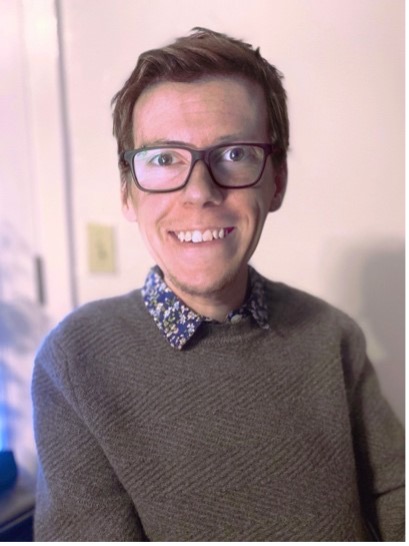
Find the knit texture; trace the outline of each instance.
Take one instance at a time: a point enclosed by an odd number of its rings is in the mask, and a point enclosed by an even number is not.
[[[353,541],[369,539],[366,521],[379,528],[383,540],[404,540],[404,449],[402,428],[380,394],[372,367],[366,356],[364,335],[349,317],[319,300],[282,284],[267,282],[270,330],[260,329],[250,316],[237,324],[204,323],[181,352],[171,347],[144,306],[140,292],[85,305],[66,318],[45,340],[36,359],[33,381],[34,423],[40,465],[35,520],[35,540],[51,541]]]

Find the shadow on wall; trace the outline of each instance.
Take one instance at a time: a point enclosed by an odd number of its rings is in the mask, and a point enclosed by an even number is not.
[[[368,317],[369,325],[376,339],[384,350],[383,354],[380,354],[375,363],[382,384],[386,393],[392,401],[395,397],[397,403],[394,407],[402,421],[404,420],[405,379],[405,253],[403,243],[399,249],[369,254],[365,262],[362,277],[363,303],[362,310],[363,316]]]
[[[19,428],[19,420],[24,414],[22,408],[24,404],[30,404],[30,399],[25,396],[21,398],[18,405],[9,398],[9,394],[14,391],[23,393],[30,381],[31,377],[24,373],[24,369],[18,366],[21,359],[27,356],[31,359],[34,354],[43,334],[46,323],[45,317],[41,310],[29,300],[21,300],[14,303],[0,302],[0,424],[3,428],[2,440],[4,444],[14,445],[15,433]]]
[[[35,266],[34,256],[27,244],[10,225],[1,224],[0,229],[0,405],[0,449],[14,449],[19,464],[26,467],[31,467],[35,458],[35,451],[32,434],[30,386],[34,356],[42,337],[49,328],[49,320],[44,309],[35,300],[34,290],[35,280],[34,274]]]
[[[339,298],[335,303],[341,308],[355,311],[354,316],[364,330],[368,344],[368,353],[376,369],[384,395],[403,424],[405,415],[405,256],[404,241],[386,240],[379,243],[346,248],[337,243],[330,252],[332,256],[337,252],[337,266],[333,276],[336,286],[332,288]]]

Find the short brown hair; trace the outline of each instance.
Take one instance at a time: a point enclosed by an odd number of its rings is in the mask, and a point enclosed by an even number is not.
[[[260,85],[265,95],[268,113],[268,125],[271,141],[280,149],[274,160],[279,164],[285,160],[289,144],[289,125],[285,91],[282,83],[283,75],[260,55],[259,48],[254,49],[251,45],[223,34],[199,27],[195,27],[191,35],[179,38],[173,43],[165,47],[147,51],[141,54],[133,71],[121,90],[116,93],[111,102],[113,109],[113,133],[117,140],[119,156],[123,151],[134,148],[132,120],[134,105],[144,90],[152,84],[164,81],[183,82],[191,82],[207,76],[218,75],[240,75]],[[122,183],[125,184],[130,179],[128,168],[125,164],[120,163]]]

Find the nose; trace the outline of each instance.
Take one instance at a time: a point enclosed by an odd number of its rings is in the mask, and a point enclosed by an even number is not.
[[[194,165],[187,184],[183,189],[183,199],[185,204],[192,204],[204,206],[209,204],[218,205],[223,201],[223,189],[215,184],[206,165],[203,160],[198,160]]]

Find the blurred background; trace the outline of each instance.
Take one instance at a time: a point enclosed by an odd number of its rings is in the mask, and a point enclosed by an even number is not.
[[[31,425],[30,385],[34,354],[46,332],[71,310],[87,301],[126,292],[140,286],[152,262],[143,245],[136,226],[127,223],[121,214],[115,142],[112,136],[110,100],[131,72],[141,51],[164,45],[197,25],[224,32],[260,47],[262,54],[283,72],[288,93],[291,134],[288,192],[282,209],[268,218],[262,240],[252,262],[262,274],[312,293],[343,309],[358,321],[366,334],[369,355],[377,369],[383,392],[403,423],[404,409],[404,0],[150,0],[0,0],[0,449],[14,449],[19,466],[35,473],[36,457]]]

